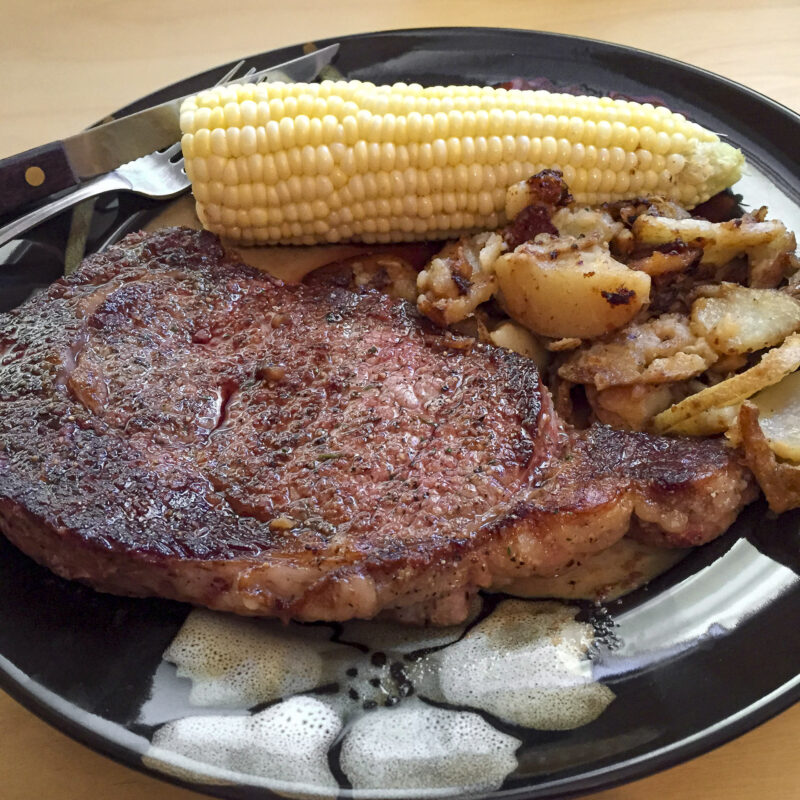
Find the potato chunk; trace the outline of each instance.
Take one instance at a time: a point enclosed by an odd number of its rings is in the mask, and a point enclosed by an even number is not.
[[[510,316],[535,333],[554,338],[574,337],[592,338],[620,328],[629,322],[649,299],[650,277],[644,273],[630,269],[613,258],[607,247],[592,240],[538,235],[535,240],[521,245],[512,252],[498,258],[494,266],[503,302]]]
[[[420,311],[439,325],[446,326],[465,320],[472,315],[480,304],[489,300],[496,290],[497,284],[493,269],[494,262],[505,247],[502,237],[491,231],[449,242],[426,266],[417,276],[417,304]]]
[[[757,407],[749,402],[744,402],[739,412],[738,426],[747,465],[753,473],[769,504],[772,511],[779,514],[790,509],[800,507],[800,467],[778,461],[759,423],[759,412]]]
[[[754,247],[767,244],[785,231],[785,226],[779,221],[771,221],[757,222],[746,217],[721,223],[713,223],[706,220],[693,218],[679,219],[642,215],[635,220],[632,227],[633,232],[639,242],[654,245],[662,245],[679,239],[687,243],[700,243],[704,250],[703,262],[721,266],[737,256]]]
[[[800,463],[800,372],[794,372],[784,378],[778,383],[765,389],[752,397],[751,401],[759,410],[759,424],[765,435],[772,450],[781,458]]]
[[[550,355],[543,345],[524,327],[512,321],[504,321],[489,334],[489,339],[495,346],[502,347],[532,359],[540,370],[546,369]]]
[[[777,383],[800,367],[800,334],[792,334],[781,345],[766,352],[759,363],[749,369],[688,397],[684,400],[657,415],[653,421],[656,432],[661,433],[677,432],[679,425],[709,409],[718,408],[739,404],[765,388]]]
[[[599,391],[614,386],[638,384],[662,384],[686,380],[702,373],[717,361],[718,357],[703,338],[691,332],[686,316],[678,314],[665,314],[642,323],[632,324],[613,336],[583,347],[572,354],[559,368],[559,376],[574,383],[593,384]]]
[[[800,302],[785,293],[770,289],[753,289],[730,283],[723,283],[703,292],[712,295],[698,298],[692,306],[691,329],[696,335],[704,337],[715,351],[727,355],[751,352],[776,345],[800,328]]]
[[[505,206],[507,220],[513,220],[521,214],[528,206],[536,206],[546,211],[546,216],[550,218],[557,208],[566,206],[571,203],[573,199],[560,171],[545,169],[526,179],[508,187],[506,195]]]
[[[551,221],[556,228],[560,236],[591,237],[600,242],[609,242],[623,230],[623,223],[615,221],[608,212],[601,209],[587,208],[575,208],[570,206],[558,209],[551,217]]]
[[[669,384],[634,384],[623,386],[616,386],[600,391],[591,386],[586,387],[587,398],[598,420],[603,423],[625,430],[643,431],[648,428],[651,420],[655,415],[667,408],[675,401],[673,387]]]
[[[674,219],[645,215],[637,217],[632,226],[633,233],[638,243],[657,246],[680,240],[692,246],[703,247],[702,263],[722,267],[737,256],[747,255],[749,266],[749,285],[758,288],[770,288],[779,285],[796,245],[795,238],[779,220],[761,220],[758,216],[748,215],[722,223],[714,223],[696,218]]]
[[[740,404],[708,408],[693,416],[689,417],[674,425],[669,429],[669,433],[673,435],[698,436],[711,436],[729,431],[735,424],[739,412]]]

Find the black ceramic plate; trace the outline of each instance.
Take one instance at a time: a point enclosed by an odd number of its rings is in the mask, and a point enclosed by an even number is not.
[[[800,651],[796,623],[800,616],[800,513],[790,513],[774,520],[761,503],[749,508],[726,536],[696,552],[653,583],[611,606],[605,623],[613,627],[615,646],[601,645],[594,661],[594,672],[618,697],[594,723],[571,732],[544,733],[508,728],[524,742],[517,753],[518,765],[493,797],[560,797],[603,788],[675,764],[720,744],[785,709],[800,696]],[[724,136],[746,151],[752,172],[741,186],[747,203],[768,203],[774,215],[800,230],[800,169],[796,156],[800,117],[760,95],[704,71],[651,54],[594,41],[534,32],[480,29],[433,29],[361,35],[342,39],[336,66],[347,76],[375,81],[495,83],[519,76],[549,78],[556,86],[578,85],[597,93],[616,91],[636,98],[655,97]],[[178,603],[110,597],[62,580],[35,565],[2,539],[0,543],[0,685],[33,711],[81,741],[138,769],[152,731],[138,721],[164,651],[189,610]],[[36,231],[29,240],[0,249],[0,311],[13,307],[37,286],[45,285],[61,274],[68,219],[60,218]],[[151,216],[156,206],[133,197],[111,197],[98,204],[92,222],[88,249],[100,249]],[[220,67],[160,91],[123,110],[129,112],[212,84],[226,68]],[[212,795],[234,798],[262,796],[262,791],[240,786],[198,787]],[[300,54],[300,47],[289,47],[249,59],[254,66],[265,66]]]

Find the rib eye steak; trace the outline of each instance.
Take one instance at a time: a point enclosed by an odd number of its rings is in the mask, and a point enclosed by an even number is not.
[[[335,282],[290,287],[227,258],[215,236],[171,228],[153,235],[133,234],[9,314],[0,314],[0,529],[24,552],[61,575],[113,593],[167,597],[240,613],[306,620],[341,620],[387,612],[405,620],[443,624],[461,620],[475,591],[523,574],[553,574],[576,556],[607,547],[627,532],[676,546],[702,543],[724,531],[753,492],[750,475],[722,444],[616,432],[602,426],[571,434],[562,428],[530,359],[437,329],[411,306],[368,288],[356,292]]]

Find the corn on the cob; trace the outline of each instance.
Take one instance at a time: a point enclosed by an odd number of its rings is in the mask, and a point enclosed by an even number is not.
[[[666,109],[626,101],[532,91],[460,86],[422,88],[418,84],[382,86],[356,81],[324,81],[319,84],[261,83],[211,89],[185,101],[181,110],[182,145],[201,220],[211,231],[246,244],[281,243],[302,244],[356,240],[371,242],[454,237],[464,230],[493,228],[503,223],[507,187],[545,168],[560,169],[578,203],[593,204],[656,193],[691,208],[739,179],[743,155],[707,130]]]

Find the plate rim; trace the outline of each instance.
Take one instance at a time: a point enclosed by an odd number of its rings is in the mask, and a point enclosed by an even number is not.
[[[430,26],[413,28],[390,28],[313,40],[309,42],[298,42],[258,53],[253,53],[231,61],[218,64],[205,70],[164,85],[120,108],[111,115],[116,119],[129,113],[136,107],[146,103],[150,97],[170,90],[178,85],[211,72],[221,71],[241,60],[246,61],[285,51],[300,50],[308,43],[325,46],[343,41],[354,41],[383,35],[424,34],[444,34],[449,36],[464,32],[491,32],[495,34],[537,36],[552,39],[579,42],[618,50],[625,54],[634,54],[651,60],[681,67],[691,72],[724,84],[730,88],[747,93],[755,99],[768,105],[777,111],[788,114],[794,123],[800,124],[800,112],[752,87],[695,64],[645,49],[597,38],[536,29],[484,26]],[[107,116],[93,124],[99,124],[109,120]]]
[[[730,717],[673,744],[610,766],[579,775],[542,783],[535,787],[523,786],[494,792],[491,796],[507,800],[522,800],[528,796],[542,800],[564,800],[581,797],[587,793],[610,789],[636,780],[640,780],[703,755],[757,728],[800,702],[800,673],[795,678],[739,712],[731,724]],[[139,755],[119,742],[98,733],[92,728],[81,724],[78,717],[87,712],[73,716],[60,712],[40,695],[48,691],[37,692],[32,686],[38,684],[25,675],[26,680],[15,681],[11,672],[23,672],[11,664],[11,671],[5,666],[6,658],[0,655],[0,688],[23,707],[60,733],[121,765],[156,779],[194,791],[200,796],[224,798],[230,795],[216,793],[214,786],[191,783],[146,766]],[[257,788],[239,783],[240,788],[254,792]],[[259,790],[265,798],[277,796],[266,790]]]

